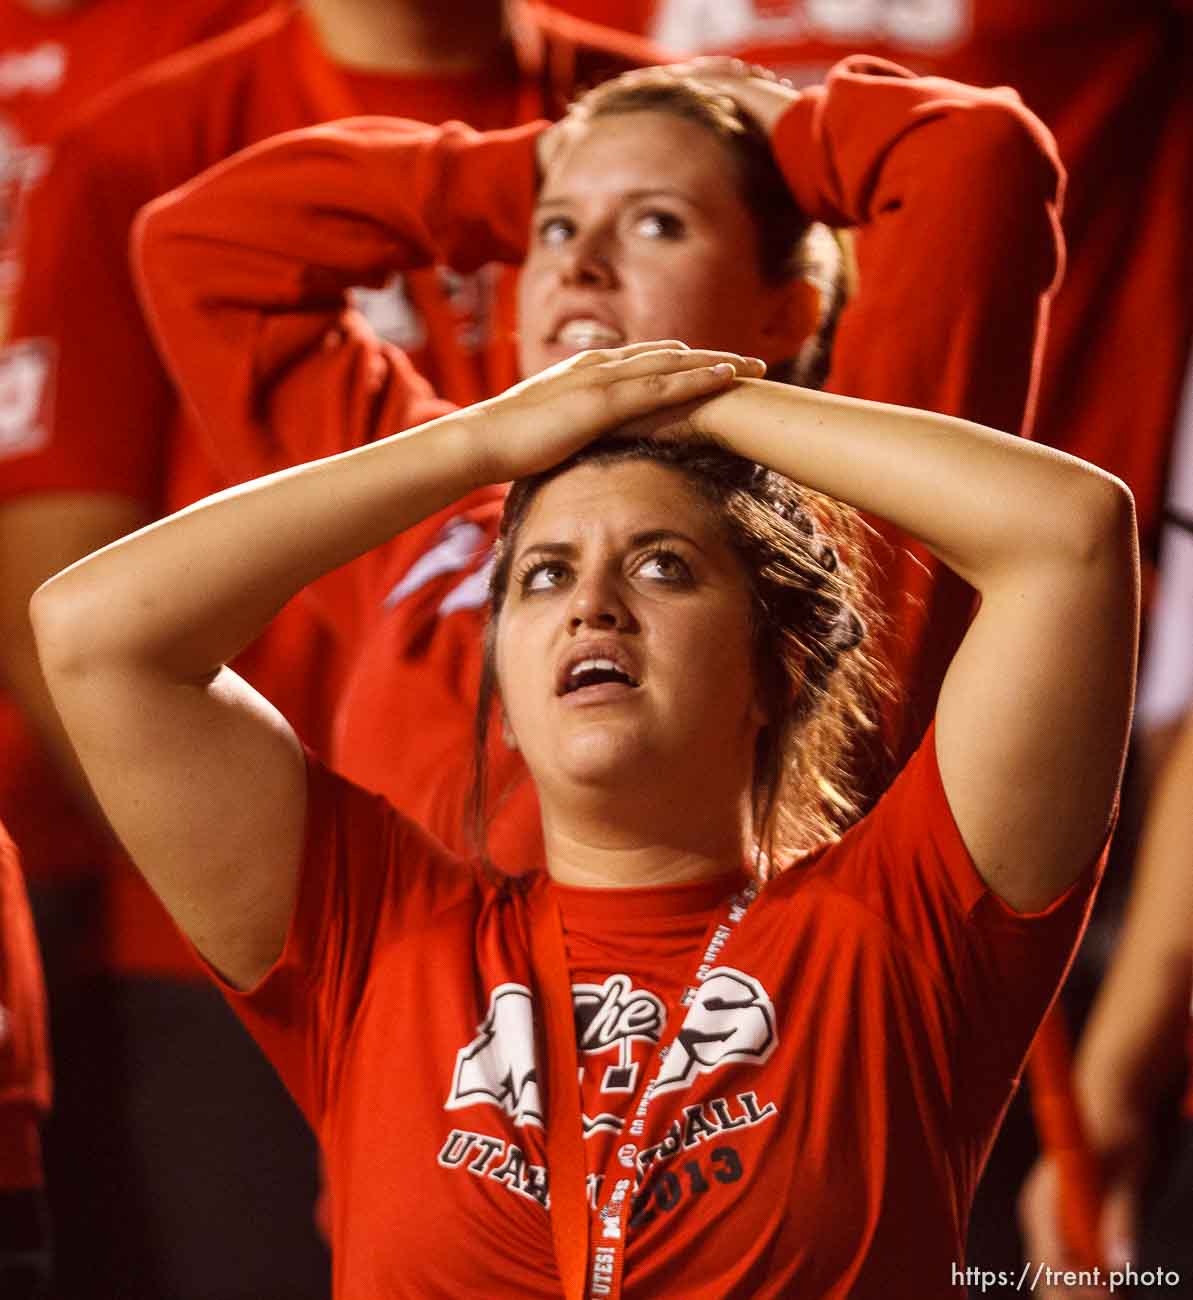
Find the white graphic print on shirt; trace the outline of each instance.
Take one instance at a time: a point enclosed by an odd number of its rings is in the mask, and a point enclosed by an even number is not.
[[[970,33],[972,0],[658,0],[649,35],[664,47],[681,52],[710,52],[732,50],[746,46],[782,45],[811,39],[855,45],[886,41],[912,50],[937,51],[955,46]]]
[[[655,1095],[687,1088],[695,1078],[733,1062],[763,1065],[778,1044],[775,1011],[767,991],[756,978],[727,965],[708,970],[686,1014],[653,1090]],[[486,1016],[473,1039],[458,1052],[446,1111],[491,1104],[512,1118],[515,1125],[544,1127],[536,1057],[532,995],[525,985],[505,982],[492,990]],[[654,993],[634,986],[629,976],[614,973],[601,984],[575,984],[572,989],[578,1048],[586,1056],[609,1054],[612,1058],[601,1078],[600,1093],[622,1096],[609,1111],[582,1117],[586,1139],[598,1131],[622,1132],[626,1099],[638,1089],[641,1069],[666,1028],[666,1007]],[[520,1148],[495,1136],[453,1128],[439,1154],[438,1164],[497,1181],[511,1190],[548,1205],[546,1173],[541,1167],[530,1164]],[[760,1104],[755,1093],[747,1092],[688,1107],[657,1144],[642,1151],[637,1160],[640,1175],[653,1164],[701,1143],[720,1132],[764,1122],[778,1113],[773,1103]]]

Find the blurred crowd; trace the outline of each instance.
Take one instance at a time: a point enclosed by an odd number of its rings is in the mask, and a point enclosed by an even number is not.
[[[1016,1102],[974,1210],[969,1263],[1015,1274],[1022,1259],[1076,1267],[1081,1259],[1060,1190],[1075,1143],[1086,1153],[1101,1257],[1180,1273],[1166,1294],[1193,1294],[1193,1019],[1193,245],[1193,4],[1188,0],[561,0],[552,7],[524,0],[173,0],[0,0],[0,823],[0,1080],[0,1295],[178,1300],[312,1300],[330,1293],[316,1144],[284,1091],[104,825],[42,683],[26,612],[31,593],[51,575],[111,540],[237,480],[238,457],[177,392],[138,299],[128,254],[141,208],[242,149],[280,132],[346,117],[377,115],[495,130],[562,115],[575,94],[634,68],[716,54],[763,67],[797,88],[820,84],[838,60],[857,53],[982,87],[1011,87],[1052,132],[1064,171],[1065,274],[1049,305],[1021,432],[1110,469],[1135,493],[1145,570],[1145,639],[1135,743],[1107,892],[1061,1009],[1076,1042],[1071,1060],[1032,1068],[1026,1092],[1070,1097],[1075,1123],[1050,1131],[1045,1110]],[[515,382],[514,271],[491,263],[471,272],[429,264],[353,288],[354,321],[401,350],[440,398],[467,405]],[[319,753],[335,756],[347,708],[366,713],[345,650],[296,602],[238,665]],[[876,227],[841,241],[857,263],[867,348],[878,353],[912,324],[902,312],[916,284],[866,284],[867,259],[900,260]],[[942,239],[980,239],[972,210],[1003,201],[996,187],[940,212]],[[951,391],[960,410],[973,386],[997,394],[1004,375],[996,349]],[[411,721],[433,736],[435,695],[426,693]],[[375,715],[361,746],[383,752],[389,728]],[[846,303],[840,334],[864,327]],[[951,329],[974,329],[961,309]]]

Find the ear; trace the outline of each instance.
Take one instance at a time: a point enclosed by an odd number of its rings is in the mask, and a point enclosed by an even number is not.
[[[819,324],[821,307],[819,290],[807,280],[798,277],[783,285],[776,287],[767,313],[762,323],[761,335],[765,345],[765,356],[776,361],[786,360],[796,357],[804,343],[814,334]]]

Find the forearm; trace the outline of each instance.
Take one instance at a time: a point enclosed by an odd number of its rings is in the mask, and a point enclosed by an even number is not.
[[[66,570],[40,589],[31,605],[43,667],[56,697],[69,680],[99,671],[136,669],[181,682],[202,682],[256,638],[284,603],[310,582],[381,543],[477,486],[468,417],[456,415],[347,453],[279,473],[218,494],[107,547]]]
[[[446,260],[466,270],[490,259],[521,255],[535,190],[534,128],[480,135],[460,126],[439,128],[387,119],[368,119],[287,134],[243,152],[145,209],[132,242],[146,312],[171,375],[197,416],[211,455],[228,482],[237,482],[363,444],[438,415],[429,386],[400,351],[377,337],[351,308],[349,291],[356,286],[385,284],[395,273]]]
[[[1150,803],[1140,845],[1130,899],[1115,954],[1082,1037],[1077,1060],[1077,1085],[1092,1126],[1100,1133],[1113,1127],[1123,1114],[1149,1115],[1179,1066],[1193,988],[1193,855],[1190,850],[1189,790],[1193,787],[1193,719],[1190,715],[1162,771]]]
[[[260,312],[340,308],[344,291],[354,286],[384,283],[391,275],[440,262],[468,272],[492,260],[516,262],[523,256],[536,187],[535,141],[543,124],[482,134],[455,122],[439,127],[397,119],[360,118],[289,132],[242,151],[143,209],[133,235],[144,292],[155,315],[183,305],[254,308]]]
[[[1110,475],[1071,457],[958,418],[760,381],[742,380],[730,391],[706,401],[692,417],[697,431],[723,439],[735,452],[764,464],[809,487],[890,522],[920,540],[978,590],[1024,566],[1045,564],[1051,558],[1083,558],[1109,511],[1122,511],[1125,492]]]

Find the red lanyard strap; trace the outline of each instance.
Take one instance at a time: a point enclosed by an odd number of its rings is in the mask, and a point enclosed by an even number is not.
[[[578,1053],[570,980],[562,927],[557,904],[543,880],[530,893],[530,932],[531,954],[546,1030],[546,1069],[545,1110],[550,1218],[557,1260],[567,1300],[584,1300],[588,1258],[587,1166],[583,1141],[581,1098],[578,1071]]]
[[[545,1105],[550,1217],[557,1260],[567,1300],[617,1300],[621,1293],[629,1218],[638,1175],[638,1155],[646,1146],[646,1118],[652,1096],[690,1004],[758,891],[753,883],[727,901],[727,910],[710,924],[693,979],[669,1011],[666,1032],[653,1054],[654,1069],[642,1071],[642,1081],[626,1113],[625,1141],[618,1146],[599,1186],[600,1207],[593,1215],[589,1212],[577,1041],[570,980],[561,918],[547,881],[540,881],[530,895],[530,932],[531,956],[545,1021],[547,1071]]]

